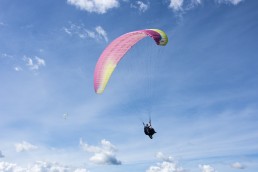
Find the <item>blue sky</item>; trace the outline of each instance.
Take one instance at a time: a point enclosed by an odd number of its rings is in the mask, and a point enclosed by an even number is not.
[[[57,1],[45,0],[0,0],[0,158],[0,172],[22,172],[26,171],[39,172],[90,172],[116,171],[123,172],[135,171],[156,172],[232,172],[239,171],[256,172],[258,168],[258,115],[258,10],[258,2],[251,0],[153,0],[130,1],[126,0],[61,0]],[[157,28],[165,31],[170,39],[166,47],[159,47],[148,37],[133,47],[120,63],[113,74],[104,93],[100,95],[95,94],[93,87],[93,76],[96,63],[102,51],[115,38],[125,33],[146,28]],[[157,133],[152,140],[143,134],[142,121],[147,121],[150,115]]]

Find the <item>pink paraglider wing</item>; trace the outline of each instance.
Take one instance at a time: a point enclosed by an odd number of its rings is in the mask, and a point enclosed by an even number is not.
[[[168,41],[168,39],[166,35],[163,31],[156,29],[148,29],[144,30],[141,30],[127,33],[117,38],[108,45],[101,55],[96,65],[94,75],[94,86],[95,92],[99,94],[103,92],[108,82],[108,81],[117,65],[129,49],[139,41],[144,38],[144,37],[149,36],[153,38],[157,45],[166,45]]]

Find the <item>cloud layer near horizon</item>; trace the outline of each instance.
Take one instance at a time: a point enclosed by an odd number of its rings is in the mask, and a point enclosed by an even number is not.
[[[70,167],[54,162],[37,161],[34,163],[27,166],[29,167],[22,167],[16,164],[7,162],[0,162],[0,171],[3,172],[41,172],[89,172],[87,169],[83,168],[78,168]]]

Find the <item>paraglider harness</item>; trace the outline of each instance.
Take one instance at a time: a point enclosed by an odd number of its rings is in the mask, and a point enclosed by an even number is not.
[[[157,132],[153,129],[155,128],[152,128],[151,123],[151,118],[149,121],[149,125],[148,122],[146,125],[143,121],[144,129],[144,133],[150,137],[151,140],[152,138],[152,136]]]

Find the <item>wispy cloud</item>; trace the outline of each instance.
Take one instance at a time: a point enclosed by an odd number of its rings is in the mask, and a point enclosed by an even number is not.
[[[235,5],[240,4],[238,3],[245,1],[243,0],[215,0],[219,3],[231,4]]]
[[[3,58],[13,58],[13,55],[8,54],[6,53],[2,53],[1,56]]]
[[[182,11],[192,9],[192,8],[201,4],[203,0],[192,0],[188,1],[184,0],[170,0],[169,8],[173,9],[173,11],[178,12],[178,11]],[[245,0],[213,0],[216,2],[220,4],[230,4],[237,5],[241,2]]]
[[[106,140],[105,139],[101,140],[101,146],[94,146],[88,145],[86,142],[85,144],[81,138],[80,140],[80,145],[84,151],[92,153],[94,153],[94,154],[90,159],[90,161],[96,164],[100,164],[119,165],[121,164],[121,160],[120,162],[116,157],[116,155],[115,153],[117,150],[115,146],[111,144],[112,143]]]
[[[157,165],[155,166],[150,166],[149,169],[146,170],[146,172],[165,172],[163,171],[170,172],[184,172],[185,170],[177,164],[179,163],[177,162],[170,156],[165,156],[162,152],[158,152],[156,155],[156,156],[158,159],[164,161],[160,163],[155,164]]]
[[[119,1],[117,0],[84,0],[67,0],[67,3],[73,5],[82,10],[83,10],[87,11],[91,13],[94,12],[99,14],[103,14],[107,12],[109,10],[113,8],[115,8],[119,6]]]
[[[39,70],[42,67],[46,66],[46,63],[44,59],[37,56],[30,57],[26,55],[25,54],[22,58],[18,58],[17,55],[13,55],[6,53],[1,53],[0,56],[0,61],[1,59],[9,66],[13,66],[11,67],[14,71],[18,72],[22,71],[27,68],[30,70],[35,71]]]
[[[99,37],[101,38],[101,37],[105,39],[106,42],[108,42],[108,39],[106,31],[100,26],[97,26],[95,29]]]
[[[202,172],[216,172],[216,171],[212,166],[208,165],[201,165],[200,163],[199,168],[200,168]]]
[[[88,38],[93,39],[97,41],[104,40],[107,42],[108,42],[108,38],[107,33],[101,26],[94,27],[96,28],[93,30],[86,29],[84,25],[77,25],[72,23],[71,22],[69,27],[65,27],[63,28],[64,32],[71,36],[77,36],[82,39],[86,39]]]
[[[38,149],[38,147],[34,145],[32,145],[32,144],[25,141],[24,141],[20,143],[16,143],[15,146],[16,152],[20,152],[31,151]]]
[[[239,162],[235,162],[231,164],[231,167],[237,169],[245,169],[246,168],[245,165],[244,165]]]
[[[23,59],[25,61],[27,66],[32,70],[37,70],[41,67],[45,66],[46,65],[45,60],[36,56],[33,58],[29,58],[31,57],[24,56]]]
[[[136,2],[131,4],[131,7],[134,8],[138,9],[140,13],[141,12],[145,12],[149,9],[150,5],[149,2],[145,3],[141,1],[136,1]]]
[[[170,2],[169,7],[176,11],[178,11],[182,9],[183,4],[184,0],[170,0]]]

